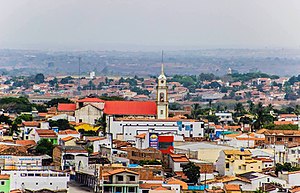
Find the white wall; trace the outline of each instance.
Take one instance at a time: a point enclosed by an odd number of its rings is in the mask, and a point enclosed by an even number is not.
[[[69,180],[69,175],[65,173],[54,172],[52,171],[2,171],[2,174],[10,174],[10,188],[13,189],[23,189],[21,188],[32,190],[48,189],[53,190],[63,190],[67,189],[67,183]],[[34,176],[29,176],[29,175],[33,175]]]
[[[113,120],[113,117],[109,117],[107,122],[108,126],[108,132],[112,133],[113,134],[113,138],[116,139],[118,133],[122,136],[124,141],[130,141],[135,142],[135,136],[142,133],[146,133],[150,131],[152,132],[161,133],[168,133],[168,132],[180,135],[185,135],[183,136],[188,137],[191,135],[194,137],[203,137],[204,135],[204,129],[200,126],[204,123],[202,122],[198,122],[182,121],[182,124],[186,126],[186,125],[191,126],[193,127],[191,131],[188,130],[187,131],[185,127],[180,130],[177,124],[177,121],[155,121],[151,120],[143,121],[125,120],[123,121]]]

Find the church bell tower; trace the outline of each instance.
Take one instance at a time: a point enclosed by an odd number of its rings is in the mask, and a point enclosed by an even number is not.
[[[168,91],[167,83],[167,79],[164,73],[164,67],[162,63],[161,69],[161,73],[159,77],[158,76],[157,93],[157,119],[167,119],[168,117],[168,104],[167,89]]]

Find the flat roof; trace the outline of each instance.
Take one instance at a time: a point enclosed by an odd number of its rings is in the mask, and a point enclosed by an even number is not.
[[[217,149],[215,148],[220,149],[235,149],[235,148],[227,146],[214,144],[207,142],[189,142],[191,143],[187,143],[183,145],[175,145],[174,149],[180,149],[194,151],[198,151],[200,149]]]

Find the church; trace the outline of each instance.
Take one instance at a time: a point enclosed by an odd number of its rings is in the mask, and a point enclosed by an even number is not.
[[[104,113],[106,116],[106,121],[107,125],[106,132],[112,134],[113,139],[116,139],[130,142],[137,145],[138,141],[144,140],[145,143],[139,148],[146,148],[150,146],[149,140],[151,134],[162,135],[168,134],[169,135],[173,135],[175,140],[178,139],[183,139],[183,137],[204,137],[204,123],[197,120],[188,119],[172,118],[168,118],[168,94],[167,79],[164,73],[164,68],[162,63],[161,72],[157,81],[157,97],[156,101],[146,101],[142,102],[130,101],[112,101],[105,104],[104,109]]]

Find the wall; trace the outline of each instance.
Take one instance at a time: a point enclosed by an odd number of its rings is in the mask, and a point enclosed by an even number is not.
[[[69,175],[65,173],[54,172],[50,171],[2,171],[2,173],[6,174],[10,174],[10,189],[21,189],[23,188],[33,190],[37,190],[45,188],[47,189],[54,190],[67,189],[67,183],[69,180]]]
[[[151,120],[145,121],[123,120],[114,120],[113,117],[109,117],[107,122],[108,124],[108,129],[107,131],[113,134],[113,138],[115,139],[117,138],[117,134],[121,134],[123,138],[124,141],[130,141],[135,142],[135,136],[139,134],[144,133],[151,131],[159,133],[165,133],[169,132],[181,135],[183,135],[186,137],[190,137],[191,134],[194,137],[203,137],[204,135],[204,129],[200,126],[204,123],[200,122],[184,121],[182,121],[182,125],[188,126],[192,125],[192,129],[194,130],[190,130],[185,127],[180,129],[177,121],[155,121]]]
[[[9,193],[10,191],[10,180],[0,180],[0,191],[5,193]],[[1,184],[4,183],[3,185]]]
[[[75,111],[76,123],[79,123],[80,118],[82,121],[82,123],[86,123],[94,125],[95,124],[95,120],[98,120],[102,115],[102,111],[97,108],[92,106],[93,105],[87,105]]]

